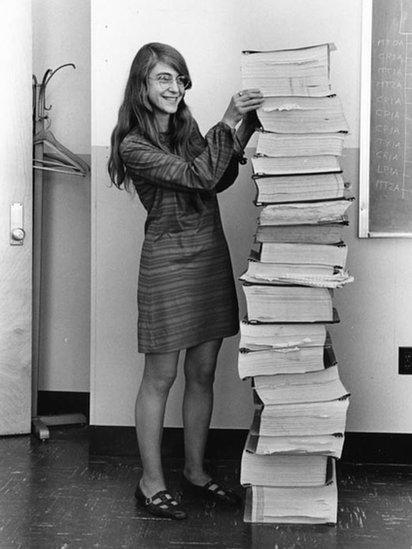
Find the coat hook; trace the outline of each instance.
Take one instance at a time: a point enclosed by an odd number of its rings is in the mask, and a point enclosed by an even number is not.
[[[46,107],[45,96],[45,90],[47,85],[53,76],[61,69],[65,67],[70,66],[76,69],[76,66],[72,63],[67,63],[60,66],[54,70],[50,69],[47,70],[44,75],[43,78],[41,85],[41,89],[40,94],[42,101],[43,110],[47,111],[51,110],[52,106],[53,105],[47,106]]]

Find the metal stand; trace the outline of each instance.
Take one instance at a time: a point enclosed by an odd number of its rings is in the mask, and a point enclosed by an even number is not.
[[[42,441],[47,441],[50,437],[50,431],[48,426],[67,425],[72,424],[80,424],[85,425],[87,421],[86,417],[80,413],[74,413],[72,414],[67,414],[44,416],[37,416],[32,418],[32,425],[34,434]]]
[[[43,204],[43,179],[42,170],[46,170],[85,176],[88,166],[79,159],[78,164],[81,166],[85,165],[85,173],[79,172],[78,168],[73,169],[73,165],[68,165],[73,171],[63,171],[64,165],[63,161],[53,162],[47,161],[42,167],[40,166],[44,161],[44,143],[36,139],[33,148],[33,271],[33,307],[32,330],[32,429],[34,434],[42,441],[46,441],[50,436],[49,426],[75,424],[86,424],[87,420],[84,414],[78,413],[44,416],[37,416],[38,400],[39,361],[40,351],[41,324],[42,240]],[[35,137],[43,132],[45,120],[49,118],[47,113],[52,107],[46,107],[45,98],[46,87],[52,76],[61,68],[69,65],[75,68],[71,63],[62,66],[53,71],[48,68],[40,85],[33,74],[33,131]],[[72,154],[66,148],[62,147],[63,155]]]

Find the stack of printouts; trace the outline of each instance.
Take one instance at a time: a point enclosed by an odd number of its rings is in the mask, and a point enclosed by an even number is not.
[[[247,304],[247,317],[242,323],[238,366],[240,378],[251,378],[255,404],[255,414],[242,457],[241,482],[246,488],[245,522],[336,523],[337,493],[335,462],[342,452],[349,395],[339,378],[328,325],[339,320],[332,301],[333,290],[353,281],[346,269],[347,247],[343,241],[345,227],[348,223],[347,210],[351,203],[349,184],[345,182],[340,163],[344,137],[348,130],[340,99],[331,91],[329,58],[332,45],[325,44],[300,49],[242,53],[242,88],[259,88],[266,99],[257,112],[261,125],[258,136],[256,153],[252,160],[256,190],[256,205],[260,207],[254,248],[251,252],[247,270],[241,277]]]

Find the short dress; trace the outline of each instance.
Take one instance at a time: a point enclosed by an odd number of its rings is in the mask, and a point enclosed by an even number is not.
[[[167,134],[163,134],[162,143],[167,150],[163,150],[133,129],[120,144],[120,154],[126,167],[127,175],[132,179],[140,199],[147,212],[138,281],[138,350],[142,353],[159,353],[189,348],[203,342],[234,335],[239,331],[238,305],[230,256],[222,225],[216,193],[225,190],[234,182],[238,174],[239,152],[236,147],[233,130],[223,122],[218,122],[203,138],[195,122],[191,142],[196,142],[199,153],[189,161],[172,152],[171,144]]]

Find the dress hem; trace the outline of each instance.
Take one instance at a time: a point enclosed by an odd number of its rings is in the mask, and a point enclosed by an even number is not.
[[[189,343],[184,346],[180,346],[176,348],[175,346],[171,347],[161,348],[158,347],[154,348],[148,348],[144,349],[138,345],[138,353],[143,354],[148,354],[165,353],[169,352],[185,350],[187,349],[208,341],[212,341],[216,339],[224,339],[228,337],[233,337],[239,333],[239,328],[238,326],[235,332],[233,330],[226,334],[220,335],[216,335],[215,337],[211,337],[196,339],[192,342]]]

